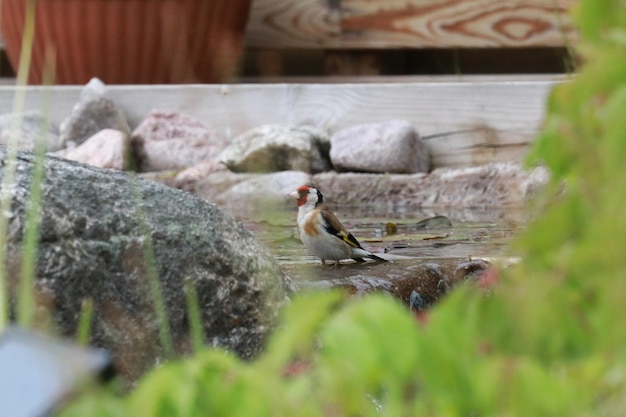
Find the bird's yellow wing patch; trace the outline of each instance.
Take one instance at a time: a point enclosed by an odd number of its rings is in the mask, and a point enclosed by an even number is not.
[[[345,231],[341,231],[340,233],[342,238],[345,242],[351,246],[356,248],[360,248],[361,246],[354,236],[350,233],[346,233]]]
[[[349,245],[356,248],[361,248],[361,246],[354,236],[346,230],[336,217],[329,211],[325,210],[321,210],[321,214],[324,221],[324,227],[327,232],[342,240]]]

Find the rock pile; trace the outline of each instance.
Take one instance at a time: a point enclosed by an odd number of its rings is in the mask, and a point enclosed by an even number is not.
[[[229,140],[206,121],[200,121],[186,114],[154,109],[133,131],[129,127],[123,113],[107,95],[105,86],[95,78],[84,89],[71,114],[62,122],[59,130],[39,114],[29,113],[16,124],[14,115],[0,116],[0,142],[8,142],[12,124],[18,125],[20,148],[32,149],[41,128],[49,151],[66,158],[104,168],[137,171],[140,176],[195,193],[205,199],[221,205],[235,216],[251,216],[250,207],[266,206],[262,203],[282,201],[284,196],[300,183],[313,183],[332,196],[334,204],[366,203],[374,201],[388,205],[390,210],[440,206],[497,207],[522,204],[530,192],[545,183],[547,176],[545,170],[526,171],[516,164],[498,164],[462,169],[439,168],[432,170],[428,147],[408,121],[396,120],[380,123],[367,123],[331,132],[312,126],[267,125],[255,127]],[[242,199],[254,201],[253,205],[241,203]]]

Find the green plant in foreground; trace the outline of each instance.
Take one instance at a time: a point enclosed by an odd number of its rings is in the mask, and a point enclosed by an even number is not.
[[[16,162],[18,147],[18,135],[20,120],[16,117],[12,122],[10,138],[7,147],[7,165],[4,170],[0,196],[0,214],[10,211],[12,196],[10,191],[14,183]],[[22,50],[17,77],[17,85],[21,86],[26,85],[30,63],[34,34],[35,8],[35,0],[27,0],[24,34],[22,41]],[[8,289],[8,279],[4,265],[6,264],[6,245],[0,245],[0,331],[2,331],[8,322],[9,314]],[[14,113],[22,113],[25,103],[25,93],[16,94],[13,107]],[[7,236],[9,218],[3,215],[0,218],[0,236]],[[27,287],[20,298],[27,299],[29,291]],[[31,316],[30,309],[22,307],[26,316]],[[31,211],[33,214],[38,208],[33,203]],[[34,224],[28,227],[32,230],[38,229]],[[28,322],[31,317],[27,317],[24,321]],[[25,301],[30,304],[30,299]]]
[[[586,62],[574,80],[558,87],[549,100],[547,121],[533,151],[532,160],[545,163],[554,174],[544,197],[544,212],[514,244],[523,255],[522,265],[506,273],[489,297],[470,285],[457,290],[431,311],[426,325],[419,326],[395,301],[380,295],[347,301],[336,293],[310,294],[297,298],[285,313],[282,326],[271,339],[265,355],[247,364],[219,350],[206,350],[185,361],[172,362],[146,376],[127,397],[121,398],[100,391],[80,397],[62,415],[196,416],[200,415],[291,416],[377,415],[414,416],[621,416],[626,408],[626,323],[622,317],[626,295],[626,260],[620,238],[626,236],[626,164],[622,161],[626,144],[626,10],[621,0],[581,0],[573,16],[583,38],[578,49]]]

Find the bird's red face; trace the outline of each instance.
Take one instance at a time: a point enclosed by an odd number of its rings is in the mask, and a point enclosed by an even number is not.
[[[310,192],[310,187],[306,185],[305,185],[298,187],[297,190],[289,194],[289,195],[297,200],[298,207],[302,206],[303,205],[307,202],[307,198]]]

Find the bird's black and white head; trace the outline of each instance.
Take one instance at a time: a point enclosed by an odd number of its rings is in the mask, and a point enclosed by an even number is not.
[[[312,209],[323,203],[323,196],[320,191],[316,188],[312,186],[306,185],[301,186],[299,188],[288,195],[296,199],[299,208]]]

